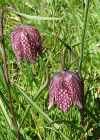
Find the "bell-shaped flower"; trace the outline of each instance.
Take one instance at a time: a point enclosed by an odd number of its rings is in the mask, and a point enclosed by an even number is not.
[[[55,73],[54,74],[52,79],[50,83],[49,96],[49,104],[48,109],[49,109],[53,106],[54,100],[55,100],[58,107],[65,113],[70,109],[73,103],[73,99],[74,100],[77,106],[82,109],[82,85],[80,80],[76,72],[68,71],[69,70],[64,70],[64,64],[65,62],[64,57],[65,49],[67,48],[64,48],[63,56],[63,60],[62,71]]]
[[[49,109],[53,106],[54,100],[55,99],[57,106],[65,113],[71,108],[73,101],[74,100],[76,104],[79,108],[82,108],[82,88],[81,83],[77,74],[78,73],[72,72],[65,70],[66,71],[62,71],[55,73],[54,74],[50,84],[49,97],[49,105],[48,109]]]
[[[29,61],[34,64],[36,59],[37,51],[42,58],[42,49],[41,38],[37,30],[38,29],[35,29],[31,27],[27,26],[23,26],[19,25],[17,28],[11,31],[11,37],[12,47],[17,58],[18,64],[21,64],[23,60],[23,56],[24,57]]]

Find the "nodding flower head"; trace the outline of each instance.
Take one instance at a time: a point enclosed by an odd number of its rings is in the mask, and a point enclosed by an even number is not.
[[[73,103],[73,99],[74,100],[77,106],[82,109],[82,85],[80,80],[76,72],[68,71],[69,70],[64,70],[64,65],[65,61],[64,57],[65,49],[67,48],[64,48],[63,55],[63,61],[62,70],[60,72],[54,73],[53,77],[50,84],[49,95],[49,104],[48,109],[49,109],[53,106],[54,100],[55,100],[58,107],[65,113],[70,109]]]
[[[74,100],[76,104],[79,108],[82,108],[82,88],[81,83],[77,74],[78,73],[72,72],[65,70],[66,71],[62,71],[55,73],[54,74],[50,84],[49,97],[49,105],[48,109],[49,109],[53,106],[54,100],[54,98],[56,102],[58,107],[65,113],[71,108],[73,101]]]
[[[38,29],[31,28],[33,27],[23,26],[23,28],[20,24],[17,28],[11,31],[11,37],[12,47],[17,58],[18,62],[18,64],[21,64],[23,60],[23,56],[24,57],[29,61],[34,64],[36,59],[37,51],[42,58],[42,49],[41,38],[37,30]]]

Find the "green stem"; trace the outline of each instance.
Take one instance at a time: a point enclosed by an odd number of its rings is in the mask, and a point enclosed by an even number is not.
[[[80,71],[82,68],[82,63],[84,59],[84,49],[85,37],[86,29],[88,16],[89,2],[89,0],[87,0],[86,3],[86,8],[85,17],[83,29],[82,37],[81,46],[81,50],[80,63]]]
[[[80,63],[80,72],[82,69],[82,65],[84,58],[84,49],[85,37],[86,29],[88,16],[89,2],[89,0],[86,0],[86,8],[85,17],[83,30],[82,37],[81,46],[81,50]],[[81,91],[83,91],[82,98],[82,105],[83,107],[81,111],[81,122],[83,129],[84,127],[84,84],[82,80],[82,86],[83,90]],[[84,140],[84,135],[82,135],[82,140]]]

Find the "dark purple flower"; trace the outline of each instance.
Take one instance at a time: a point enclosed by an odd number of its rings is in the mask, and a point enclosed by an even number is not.
[[[73,101],[74,100],[76,104],[79,108],[82,108],[82,86],[78,76],[76,72],[72,72],[65,70],[63,71],[62,71],[55,73],[54,74],[50,84],[49,97],[49,105],[48,109],[49,109],[53,106],[54,100],[54,98],[56,102],[58,107],[65,113],[71,108]]]
[[[24,57],[29,61],[34,64],[36,59],[37,51],[42,58],[42,49],[41,38],[37,30],[38,29],[31,28],[33,27],[23,26],[23,28],[20,24],[17,29],[12,30],[11,34],[11,38],[12,46],[18,61],[18,64],[21,64],[23,60],[23,56]]]

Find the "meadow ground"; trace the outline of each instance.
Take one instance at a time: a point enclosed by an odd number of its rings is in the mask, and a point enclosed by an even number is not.
[[[10,83],[10,89],[15,116],[18,124],[20,135],[20,140],[62,140],[66,139],[73,140],[81,140],[84,133],[85,140],[98,140],[100,136],[100,4],[99,0],[85,0],[90,3],[87,8],[85,2],[80,0],[35,0],[4,0],[0,2],[0,12],[6,7],[12,7],[21,13],[33,16],[40,16],[35,18],[37,19],[32,19],[28,16],[21,16],[23,21],[23,25],[31,25],[38,29],[42,40],[43,58],[37,55],[35,64],[30,63],[24,57],[22,65],[18,65],[17,60],[12,48],[10,36],[11,31],[15,28],[17,28],[20,23],[19,18],[17,14],[11,11],[6,11],[3,16],[3,23],[4,39],[6,54],[8,69],[8,75]],[[63,113],[57,106],[55,102],[53,106],[50,110],[48,110],[49,100],[49,84],[47,85],[49,74],[50,80],[55,72],[59,72],[61,70],[62,62],[62,51],[64,47],[64,43],[70,45],[74,53],[79,64],[79,67],[82,73],[83,80],[84,84],[84,132],[81,125],[81,109],[79,109],[73,101],[73,105],[67,113]],[[0,115],[0,139],[5,140],[13,140],[17,139],[16,132],[13,121],[8,98],[6,86],[2,75],[0,75],[0,108],[1,106]],[[78,72],[75,62],[72,55],[70,51],[68,50],[65,55],[65,69]],[[3,54],[1,44],[1,38],[0,40],[0,67],[2,63],[4,69]],[[33,101],[39,90],[46,83],[45,89],[41,91],[34,104]],[[54,123],[48,124],[56,120],[56,123],[60,124],[60,129],[56,129],[58,125],[54,127]],[[27,108],[29,110],[24,118],[24,116]],[[51,17],[56,17],[57,19],[50,20]],[[40,20],[39,17],[43,17],[43,20]],[[47,21],[45,17],[50,17]],[[2,70],[0,69],[0,74],[2,74]],[[48,74],[45,73],[48,68]]]

